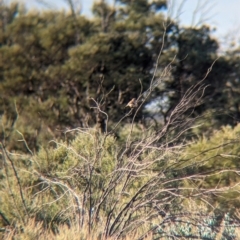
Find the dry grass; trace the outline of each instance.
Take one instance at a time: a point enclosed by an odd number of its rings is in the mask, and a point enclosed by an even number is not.
[[[89,234],[87,229],[86,227],[81,229],[78,228],[80,227],[75,226],[69,227],[65,225],[58,227],[58,232],[59,233],[55,234],[50,230],[44,229],[42,223],[38,223],[34,220],[32,219],[25,225],[23,229],[19,231],[15,228],[7,228],[5,232],[4,233],[0,233],[0,239],[7,240],[13,240],[11,239],[20,240],[81,240],[98,240],[102,239],[107,240],[112,240],[115,238],[105,238],[101,237],[101,231],[97,231],[94,233]],[[137,239],[141,236],[136,233],[137,234],[127,236],[123,238],[120,239],[124,240],[130,240]],[[152,235],[150,233],[150,235],[144,238],[144,240],[148,240],[152,239]]]
[[[44,230],[42,223],[37,223],[33,220],[31,220],[24,226],[24,230],[20,231],[14,229],[8,228],[4,234],[0,234],[0,238],[4,240],[8,240],[12,239],[17,240],[112,240],[115,238],[105,238],[101,237],[101,233],[97,231],[93,234],[89,235],[87,228],[80,229],[76,226],[69,227],[65,225],[58,228],[58,234],[54,234],[53,232],[48,230]],[[129,235],[118,239],[125,240],[135,240],[133,239],[152,240],[154,235],[151,234],[144,238],[139,238],[142,236],[136,233],[133,235]],[[215,239],[218,240],[224,239],[223,234],[224,228],[222,227],[218,233]],[[240,229],[236,229],[235,233],[236,239],[240,239]],[[169,237],[163,237],[160,239],[169,239]],[[179,237],[175,239],[186,239],[183,237]],[[169,231],[171,227],[167,227],[169,229]]]

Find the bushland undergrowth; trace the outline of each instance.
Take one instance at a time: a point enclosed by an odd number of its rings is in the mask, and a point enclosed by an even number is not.
[[[22,138],[30,154],[23,154],[16,152],[9,152],[3,141],[1,143],[1,168],[0,175],[1,179],[0,192],[1,236],[6,239],[41,239],[45,238],[52,239],[128,239],[190,238],[211,239],[236,239],[239,222],[239,141],[240,125],[234,128],[226,127],[214,133],[208,138],[199,136],[198,140],[189,140],[188,136],[193,134],[193,128],[199,128],[193,124],[198,118],[190,116],[195,106],[202,100],[202,96],[205,86],[199,83],[188,90],[171,114],[167,122],[157,128],[153,125],[149,124],[147,128],[133,121],[142,102],[150,94],[157,81],[153,80],[148,92],[140,93],[138,100],[138,108],[133,108],[126,112],[115,125],[108,126],[109,117],[106,112],[101,111],[101,105],[93,99],[96,104],[95,111],[106,116],[106,125],[104,134],[97,128],[77,128],[66,131],[64,140],[51,140],[48,147],[44,147],[34,154]],[[132,123],[126,124],[120,123],[125,118],[130,118]],[[185,118],[188,111],[189,117]]]

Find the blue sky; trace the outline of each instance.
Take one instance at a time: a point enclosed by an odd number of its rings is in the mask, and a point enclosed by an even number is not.
[[[180,12],[179,18],[180,22],[184,25],[191,25],[193,21],[195,25],[199,20],[203,19],[207,23],[216,28],[215,36],[222,42],[228,42],[235,41],[239,40],[240,36],[240,0],[169,0],[169,1],[173,7],[171,9],[169,13],[174,17],[176,17],[178,11],[177,10],[181,3],[184,1],[183,7]],[[57,9],[67,8],[66,0],[17,0],[20,2],[25,2],[29,8],[44,8],[44,6],[36,3],[39,1],[43,1],[49,3],[54,9],[59,8]],[[72,1],[80,2],[82,6],[82,14],[90,16],[91,11],[91,7],[94,1],[95,0],[74,0]],[[198,5],[198,10],[194,16],[194,11]],[[108,0],[109,4],[113,0]],[[13,1],[11,0],[4,0],[7,1]],[[195,16],[195,18],[192,17]]]

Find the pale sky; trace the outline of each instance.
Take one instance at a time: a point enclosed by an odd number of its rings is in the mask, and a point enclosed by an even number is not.
[[[240,0],[169,0],[170,5],[174,6],[170,8],[169,12],[173,17],[177,17],[178,14],[180,22],[184,25],[188,25],[195,24],[202,20],[206,23],[213,27],[216,27],[216,31],[214,35],[218,38],[221,43],[226,41],[229,43],[234,41],[239,45],[240,33]],[[38,2],[43,2],[48,3],[50,7],[54,9],[58,9],[67,8],[66,0],[17,0],[20,2],[26,2],[29,8],[44,8],[44,4],[38,4]],[[94,1],[95,0],[73,0],[73,2],[80,2],[82,6],[82,14],[90,16],[91,14],[91,7]],[[179,12],[178,9],[182,2],[184,2],[183,6]],[[112,0],[107,0],[107,2],[112,3]],[[194,14],[196,8],[197,7],[198,11]],[[8,2],[15,0],[4,0]]]

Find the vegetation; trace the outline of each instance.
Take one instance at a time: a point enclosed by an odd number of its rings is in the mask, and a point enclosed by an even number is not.
[[[90,19],[77,14],[73,1],[68,1],[71,13],[54,11],[28,12],[20,4],[0,4],[0,53],[2,57],[0,64],[0,102],[1,124],[0,185],[0,238],[7,239],[183,239],[240,239],[240,206],[239,137],[240,133],[239,116],[239,58],[238,49],[232,49],[219,56],[217,40],[211,37],[211,27],[203,25],[199,27],[181,27],[178,22],[166,17],[167,2],[163,0],[148,1],[144,0],[133,1],[117,0],[114,8],[103,1],[96,2],[92,8],[94,17]],[[137,106],[125,107],[132,98],[136,98]]]

